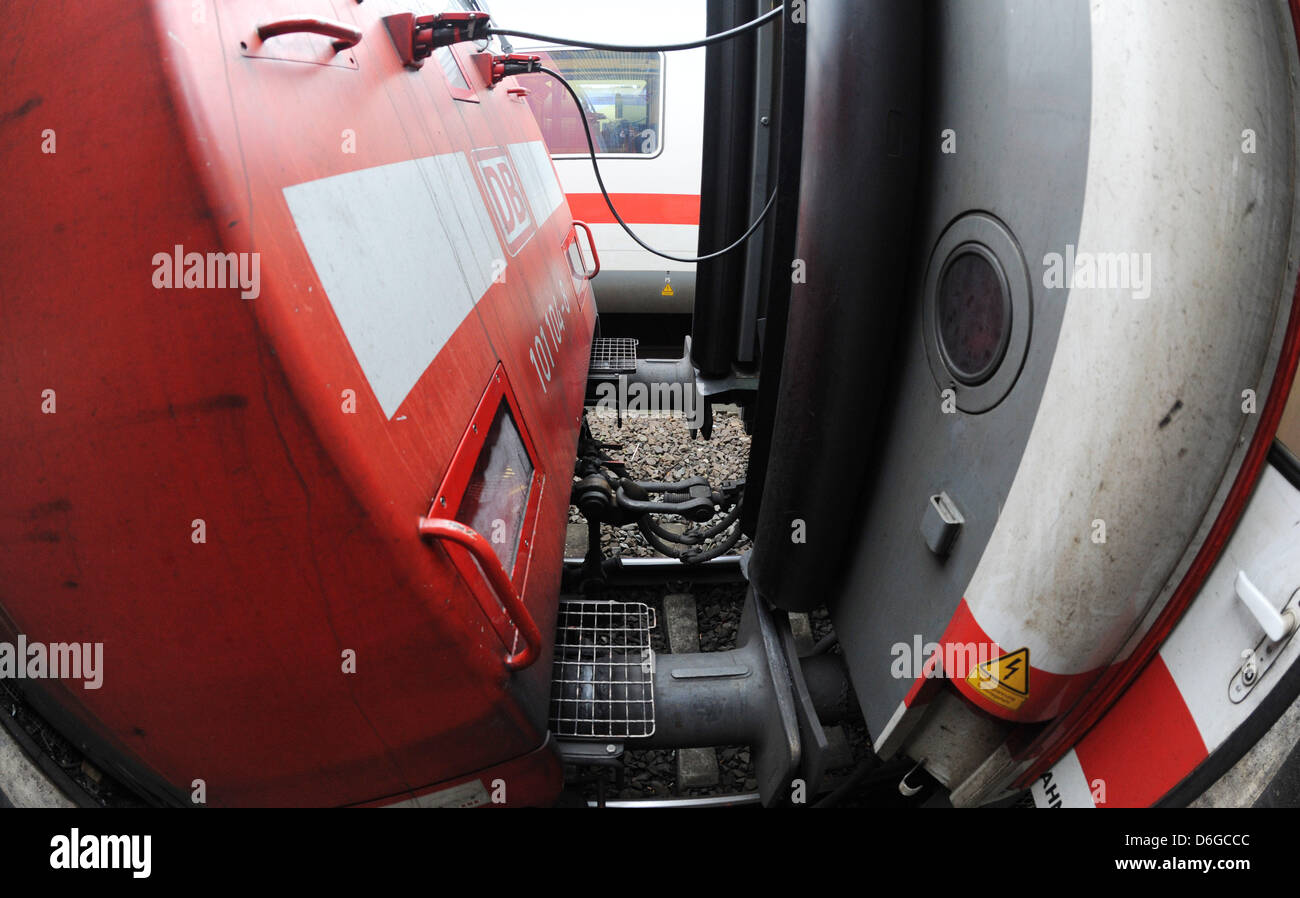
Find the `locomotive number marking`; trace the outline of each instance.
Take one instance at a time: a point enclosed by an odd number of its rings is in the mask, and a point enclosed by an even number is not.
[[[557,355],[563,340],[566,324],[566,317],[572,309],[568,296],[562,291],[560,300],[549,305],[543,314],[537,333],[533,338],[532,346],[529,350],[529,356],[539,380],[543,393],[547,393],[547,385],[553,378]]]

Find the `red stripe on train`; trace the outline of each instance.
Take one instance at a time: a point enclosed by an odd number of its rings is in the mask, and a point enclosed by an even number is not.
[[[1075,747],[1076,755],[1091,789],[1099,778],[1104,786],[1105,803],[1096,802],[1097,807],[1145,807],[1154,804],[1208,757],[1207,747],[1172,674],[1158,653],[1109,712],[1103,716]]]
[[[695,195],[631,193],[617,193],[609,195],[620,216],[629,224],[652,224],[699,225],[700,196]],[[567,198],[573,217],[591,224],[612,224],[616,223],[601,193],[568,193]]]
[[[1071,674],[1059,674],[1031,665],[1027,682],[1031,689],[1021,705],[1014,708],[1000,707],[987,693],[966,682],[972,670],[971,661],[981,663],[1015,652],[1020,646],[1004,647],[993,640],[976,619],[964,596],[936,645],[937,653],[926,659],[922,678],[915,681],[903,702],[909,707],[928,703],[933,697],[933,691],[942,680],[950,681],[955,691],[982,711],[1007,720],[1022,722],[1032,722],[1050,719],[1075,702],[1102,671],[1097,669]],[[943,669],[941,658],[954,662],[951,669]]]

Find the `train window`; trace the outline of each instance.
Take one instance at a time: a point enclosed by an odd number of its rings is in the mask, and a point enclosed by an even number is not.
[[[661,149],[663,104],[663,53],[618,53],[580,48],[563,48],[532,52],[542,56],[544,64],[562,74],[572,85],[583,102],[584,110],[598,154],[637,157],[656,156]],[[544,73],[520,77],[529,90],[528,100],[552,156],[586,155],[587,145],[577,108],[563,86]]]
[[[497,409],[456,514],[456,520],[471,527],[488,539],[506,571],[512,572],[520,541],[533,478],[534,467],[504,397]]]
[[[960,249],[947,264],[939,283],[937,318],[940,347],[950,370],[960,382],[972,385],[987,381],[1006,353],[1010,330],[1012,309],[1009,292],[994,256],[974,243]]]

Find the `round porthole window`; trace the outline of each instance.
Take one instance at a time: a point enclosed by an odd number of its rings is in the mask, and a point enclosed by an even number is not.
[[[936,320],[939,347],[944,361],[957,380],[969,386],[986,382],[1004,358],[1011,329],[1012,309],[1005,277],[997,261],[987,249],[977,244],[967,244],[957,249],[948,260],[940,277],[937,298]]]
[[[934,248],[927,274],[924,298],[926,349],[939,388],[954,390],[960,410],[975,413],[989,410],[1004,398],[1016,380],[1028,346],[1030,318],[1030,294],[1027,271],[1015,240],[999,221],[980,212],[960,217],[942,236]]]

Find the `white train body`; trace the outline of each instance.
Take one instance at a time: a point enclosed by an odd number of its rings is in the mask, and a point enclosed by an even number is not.
[[[602,175],[619,214],[645,242],[672,255],[695,257],[697,250],[704,99],[705,49],[653,54],[612,53],[515,38],[510,41],[515,51],[540,54],[592,102],[598,143],[601,126],[626,121],[627,136],[616,134],[597,152]],[[601,256],[601,275],[592,283],[601,313],[691,312],[694,293],[695,264],[661,258],[639,247],[614,220],[601,196],[571,98],[545,75],[522,77],[573,214],[591,226]],[[579,0],[541,4],[519,0],[496,0],[490,4],[495,23],[502,27],[606,42],[647,44],[687,40],[705,34],[705,4],[689,0],[671,0],[648,9],[640,5]],[[616,116],[615,93],[637,112]],[[648,110],[641,116],[642,92],[648,93]]]

